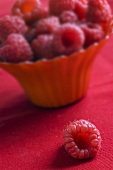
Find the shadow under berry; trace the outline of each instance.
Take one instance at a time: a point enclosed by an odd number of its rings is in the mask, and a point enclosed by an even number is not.
[[[62,169],[72,167],[81,166],[79,165],[84,164],[92,161],[93,159],[94,158],[84,159],[85,160],[76,159],[72,157],[68,154],[67,153],[65,150],[63,145],[59,147],[55,154],[55,157],[51,165],[50,164],[50,168],[57,169]]]

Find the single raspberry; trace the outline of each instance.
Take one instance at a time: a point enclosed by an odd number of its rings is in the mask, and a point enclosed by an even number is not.
[[[96,23],[107,22],[111,19],[112,16],[110,7],[107,1],[108,0],[89,0],[88,3],[87,19],[88,21]]]
[[[31,24],[32,24],[36,21],[47,16],[48,16],[48,9],[44,7],[43,6],[40,1],[41,0],[16,0],[16,1],[13,6],[12,9],[12,13],[13,15],[17,15],[23,18],[26,22],[26,23]]]
[[[7,15],[1,18],[0,19],[0,42],[1,42],[5,41],[8,35],[12,33],[14,33],[25,34],[25,33],[27,30],[27,26],[25,24],[24,19],[23,21],[20,17],[16,16],[11,16]]]
[[[75,158],[82,159],[91,157],[95,157],[97,153],[101,146],[101,136],[99,131],[94,124],[93,124],[88,121],[81,119],[79,120],[77,120],[69,124],[65,129],[63,135],[64,145],[66,150],[71,156]]]
[[[58,16],[64,11],[67,10],[74,10],[75,6],[75,0],[49,0],[49,8],[50,14]]]
[[[77,52],[82,49],[84,43],[85,37],[83,32],[77,25],[69,23],[68,23],[61,25],[54,34],[53,41],[53,45],[55,49],[58,53],[60,55],[64,55],[62,54],[69,55],[74,52]]]
[[[87,17],[86,16],[88,5],[88,1],[86,0],[76,0],[75,3],[76,1],[75,6],[75,7],[74,11],[77,15],[79,19],[79,20],[83,20]]]
[[[88,6],[87,19],[88,21],[96,23],[99,23],[102,27],[105,33],[106,34],[107,34],[111,33],[112,25],[111,27],[112,23],[112,14],[110,6],[107,1],[108,0],[96,0],[98,1],[93,0],[89,0]]]
[[[31,46],[34,52],[38,59],[45,59],[43,58],[47,59],[51,59],[54,58],[56,54],[55,54],[52,44],[53,40],[53,36],[51,35],[46,34],[44,35],[40,35],[36,38],[38,39],[33,40],[31,44]]]
[[[14,34],[10,34],[7,39],[3,46],[0,49],[0,57],[2,61],[7,62],[11,62],[15,63],[20,62],[33,60],[33,53],[29,45],[25,39],[21,34],[16,34],[12,33]]]
[[[78,18],[76,14],[72,11],[63,11],[59,17],[60,22],[63,23],[68,23],[66,22],[74,23],[78,21]]]
[[[94,43],[98,42],[103,39],[105,35],[103,29],[102,28],[99,24],[89,23],[84,23],[86,24],[81,24],[80,27],[83,31],[85,35],[85,41],[84,46],[87,47],[90,45],[92,45]]]
[[[46,34],[53,33],[59,26],[60,25],[58,17],[52,16],[50,17],[39,20],[39,22],[37,22],[36,27],[35,25],[37,35],[42,34]]]

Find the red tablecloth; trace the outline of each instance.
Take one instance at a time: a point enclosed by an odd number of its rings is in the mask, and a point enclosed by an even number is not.
[[[98,55],[94,63],[93,68],[90,84],[87,94],[81,101],[75,104],[65,107],[57,109],[42,109],[35,106],[31,104],[23,90],[15,79],[10,75],[4,71],[5,70],[0,69],[0,170],[68,170],[109,170],[113,169],[113,103],[113,44],[112,46],[113,39],[113,35],[108,42]],[[100,131],[102,136],[102,146],[101,150],[97,154],[96,158],[88,160],[77,160],[69,156],[62,145],[62,133],[63,129],[68,122],[77,119],[87,119],[96,125]],[[1,15],[2,15],[8,12],[14,0],[0,0],[0,11]],[[112,0],[109,2],[113,8],[113,3]]]

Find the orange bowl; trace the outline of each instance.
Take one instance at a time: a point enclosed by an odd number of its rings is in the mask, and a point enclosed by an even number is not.
[[[94,60],[98,52],[102,47],[105,43],[107,41],[108,37],[107,37],[99,43],[91,46],[85,50],[82,51],[78,53],[75,53],[69,56],[65,56],[54,58],[56,59],[48,60],[44,60],[33,62],[25,62],[16,64],[10,63],[0,62],[0,67],[7,71],[8,72],[16,78],[21,85],[28,96],[31,102],[38,106],[44,107],[48,107],[50,108],[64,106],[70,104],[77,101],[83,97],[86,93],[88,88],[92,66]]]

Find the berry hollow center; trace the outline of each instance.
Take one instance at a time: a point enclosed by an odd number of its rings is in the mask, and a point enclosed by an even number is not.
[[[79,133],[75,136],[77,137],[74,137],[74,140],[76,144],[79,149],[87,149],[89,147],[90,143],[89,138],[89,134],[87,133]]]
[[[68,48],[68,47],[72,46],[75,42],[75,40],[73,32],[65,32],[64,34],[63,32],[62,38],[62,42],[64,46]]]

